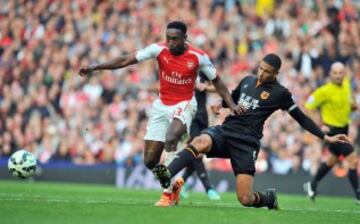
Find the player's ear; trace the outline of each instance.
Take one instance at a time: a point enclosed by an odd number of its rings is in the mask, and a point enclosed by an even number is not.
[[[184,34],[184,40],[187,40],[187,34]]]

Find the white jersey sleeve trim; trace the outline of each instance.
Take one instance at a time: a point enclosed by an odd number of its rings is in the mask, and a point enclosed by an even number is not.
[[[214,80],[216,78],[217,74],[216,68],[214,66],[207,55],[202,55],[194,51],[190,51],[198,57],[199,61],[199,70],[204,73],[206,77],[210,80]]]
[[[286,111],[290,112],[298,106],[295,104],[293,105]]]
[[[141,62],[152,58],[156,58],[165,47],[163,47],[157,44],[151,44],[145,48],[137,51],[135,56],[138,62]]]

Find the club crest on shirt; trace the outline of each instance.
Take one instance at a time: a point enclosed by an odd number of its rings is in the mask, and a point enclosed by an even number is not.
[[[168,64],[169,62],[166,56],[163,57],[163,58],[166,63]]]
[[[192,61],[188,61],[187,63],[187,67],[190,69],[192,69],[194,67],[195,63]]]
[[[262,91],[261,95],[260,93],[260,98],[263,100],[269,99],[268,98],[270,95],[270,93],[265,91]]]

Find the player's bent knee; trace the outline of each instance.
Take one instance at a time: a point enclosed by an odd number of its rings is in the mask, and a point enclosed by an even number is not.
[[[201,153],[206,153],[210,150],[212,142],[212,141],[211,137],[205,134],[203,134],[199,136],[194,138],[191,142],[190,144],[194,146],[200,154]]]
[[[167,135],[165,141],[165,150],[168,151],[176,151],[176,147],[177,147],[178,140],[175,135],[169,134],[171,135]]]
[[[177,140],[176,136],[172,134],[168,134],[167,136],[166,134],[165,144],[169,145],[176,144]]]

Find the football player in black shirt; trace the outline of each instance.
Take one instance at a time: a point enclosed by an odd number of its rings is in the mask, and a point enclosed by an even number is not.
[[[200,153],[204,153],[209,157],[230,158],[233,170],[236,177],[236,191],[238,200],[243,206],[250,207],[268,207],[268,209],[279,209],[275,189],[269,189],[264,193],[253,191],[253,180],[255,172],[255,163],[260,146],[260,141],[265,120],[275,111],[279,109],[286,111],[306,130],[328,143],[345,143],[349,141],[346,136],[342,134],[331,136],[325,135],[316,124],[297,107],[292,98],[292,94],[283,86],[277,82],[276,77],[279,73],[281,65],[281,60],[278,55],[272,54],[268,54],[262,60],[258,68],[257,76],[248,76],[243,79],[232,93],[232,99],[247,110],[241,115],[229,115],[225,120],[222,125],[208,128],[201,132],[200,136],[194,138],[186,148],[177,154],[175,158],[167,167],[163,165],[157,165],[156,170],[156,174],[162,186],[169,186],[171,178],[190,162],[196,159]],[[224,102],[223,107],[227,106]]]

